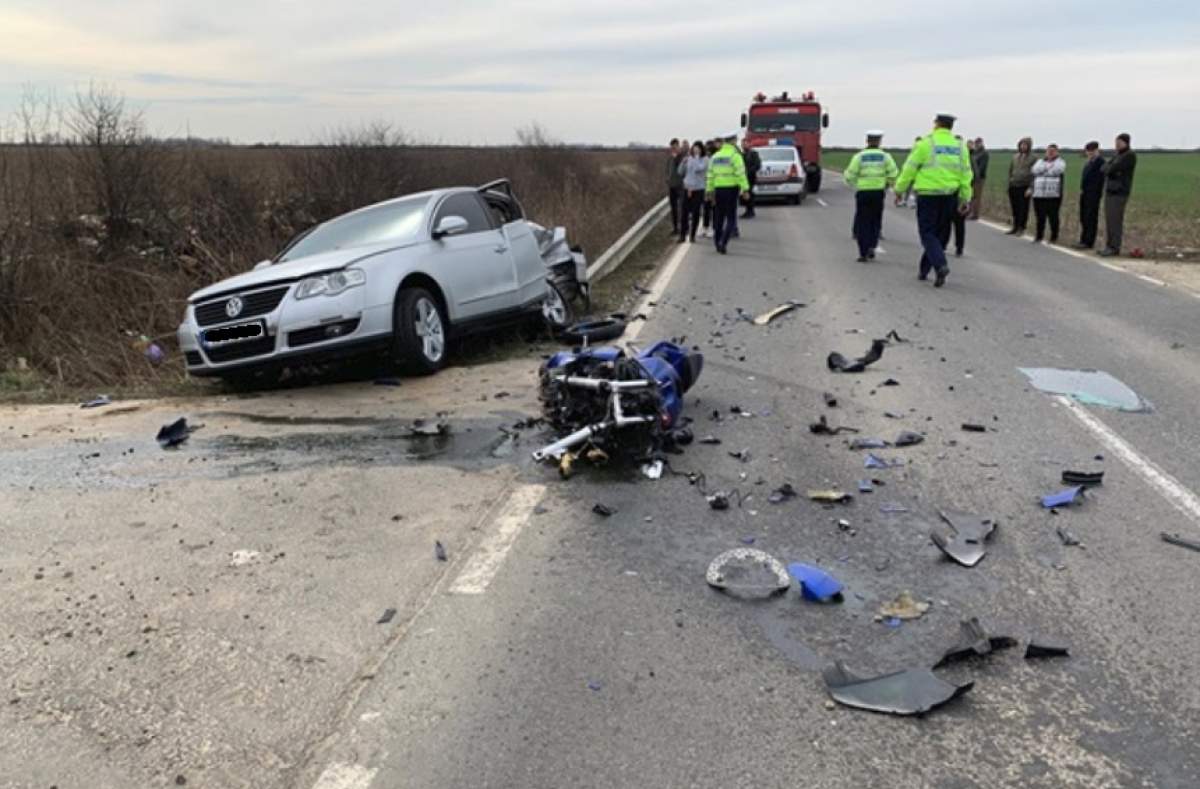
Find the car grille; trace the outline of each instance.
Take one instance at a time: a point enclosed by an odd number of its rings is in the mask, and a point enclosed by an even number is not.
[[[203,360],[199,351],[186,351],[185,356],[187,366],[199,366],[203,364]]]
[[[211,363],[222,363],[260,355],[271,354],[275,349],[275,338],[271,336],[264,336],[256,339],[242,342],[234,342],[205,349],[205,353]]]
[[[229,294],[219,298],[196,305],[195,310],[196,321],[201,326],[207,326],[219,323],[267,314],[278,306],[288,291],[289,285],[248,293]],[[227,302],[235,295],[243,300],[243,310],[232,318],[225,312]]]
[[[351,334],[357,329],[359,322],[358,318],[304,329],[288,333],[287,340],[289,347],[297,347]]]

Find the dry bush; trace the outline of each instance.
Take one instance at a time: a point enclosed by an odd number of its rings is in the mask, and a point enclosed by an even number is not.
[[[0,370],[22,357],[47,382],[63,390],[155,389],[184,379],[183,367],[175,351],[174,333],[189,293],[271,256],[292,236],[319,221],[376,201],[429,188],[476,184],[508,176],[531,218],[547,225],[562,224],[595,257],[660,197],[653,153],[575,149],[558,144],[536,124],[521,131],[522,145],[510,148],[441,148],[414,146],[399,132],[381,123],[332,133],[323,145],[296,148],[172,145],[146,138],[141,117],[112,92],[92,87],[60,111],[47,100],[29,100],[18,122],[21,145],[0,145]],[[168,361],[156,369],[143,358],[142,334],[168,350]]]

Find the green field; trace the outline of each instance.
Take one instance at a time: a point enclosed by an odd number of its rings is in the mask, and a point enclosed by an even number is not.
[[[1190,258],[1200,258],[1200,153],[1139,152],[1133,195],[1129,204],[1126,225],[1126,245],[1128,249],[1141,248],[1148,257],[1175,258],[1181,253]],[[1006,188],[1007,164],[1013,151],[992,150],[984,207],[984,213],[994,220],[1006,222],[1010,220]],[[1084,157],[1078,152],[1067,152],[1063,154],[1067,162],[1067,198],[1064,202],[1062,239],[1068,242],[1078,240],[1077,205],[1078,180]],[[822,164],[828,169],[841,171],[853,154],[853,150],[824,150]],[[891,150],[901,167],[908,151]]]

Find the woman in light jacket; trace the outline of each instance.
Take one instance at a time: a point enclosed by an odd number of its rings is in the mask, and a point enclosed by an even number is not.
[[[1032,140],[1028,136],[1018,141],[1017,151],[1010,162],[1008,177],[1008,190],[1013,220],[1012,228],[1007,233],[1011,235],[1019,235],[1023,233],[1027,225],[1030,204],[1028,193],[1033,181],[1031,170],[1036,158],[1032,152]]]
[[[1063,187],[1065,176],[1065,161],[1060,157],[1058,146],[1052,143],[1046,147],[1045,156],[1034,164],[1030,170],[1034,180],[1027,194],[1032,197],[1036,218],[1036,235],[1033,242],[1040,243],[1044,237],[1045,226],[1048,220],[1050,228],[1050,243],[1057,243],[1060,229],[1060,212],[1063,196]]]
[[[698,141],[692,144],[689,154],[680,165],[679,173],[683,176],[684,208],[681,217],[679,244],[689,240],[694,243],[699,228],[701,211],[704,204],[707,179],[707,171],[709,162],[704,144]]]

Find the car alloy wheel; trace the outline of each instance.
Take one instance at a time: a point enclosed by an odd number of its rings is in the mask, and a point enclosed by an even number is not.
[[[569,309],[559,289],[548,280],[546,286],[546,295],[542,305],[542,313],[545,320],[552,328],[559,329],[566,326],[571,317]]]
[[[437,305],[427,298],[422,297],[417,300],[415,307],[415,331],[421,341],[422,353],[427,360],[434,363],[440,362],[445,352],[445,332]]]

